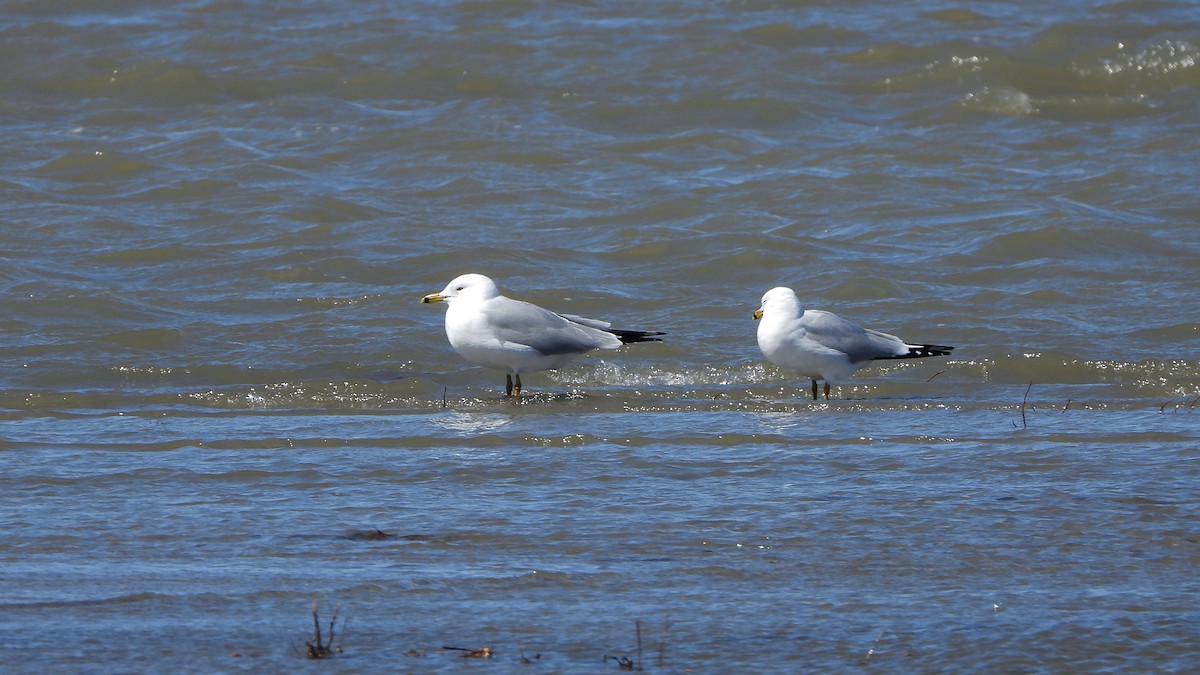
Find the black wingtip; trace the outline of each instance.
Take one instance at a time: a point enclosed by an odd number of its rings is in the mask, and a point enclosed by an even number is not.
[[[917,358],[943,356],[949,356],[954,349],[954,346],[934,345],[911,345],[909,351],[908,358]]]
[[[623,344],[627,344],[640,342],[663,341],[658,336],[665,335],[665,332],[655,331],[639,331],[612,329],[606,329],[606,331],[616,336]]]
[[[908,353],[902,355],[879,357],[875,360],[888,360],[918,358],[945,356],[949,356],[956,347],[941,345],[908,345],[909,349]]]

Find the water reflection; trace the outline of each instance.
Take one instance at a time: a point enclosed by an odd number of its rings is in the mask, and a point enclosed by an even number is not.
[[[460,437],[470,437],[485,433],[493,432],[510,424],[512,420],[510,415],[495,413],[456,412],[447,413],[433,417],[430,421],[436,426],[449,431]]]
[[[759,429],[765,431],[780,431],[794,428],[800,425],[805,419],[805,415],[793,410],[787,411],[759,411],[749,413],[751,419],[755,420]]]

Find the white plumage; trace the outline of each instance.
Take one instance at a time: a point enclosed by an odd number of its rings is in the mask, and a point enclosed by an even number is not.
[[[630,342],[659,341],[656,331],[628,331],[612,329],[608,322],[549,311],[536,305],[502,296],[491,278],[478,274],[464,274],[451,281],[443,291],[424,296],[422,303],[444,302],[448,304],[445,320],[445,329],[450,343],[456,352],[469,362],[506,372],[506,394],[521,396],[520,373],[558,368],[576,356],[597,348],[613,349]]]
[[[818,397],[817,380],[824,380],[824,398],[829,399],[830,385],[840,383],[874,360],[917,358],[948,355],[954,347],[940,345],[910,344],[893,335],[863,328],[832,313],[820,310],[804,310],[793,289],[777,286],[763,295],[760,308],[754,313],[754,319],[761,319],[757,332],[758,345],[767,360],[783,369],[812,379],[812,393],[814,401]]]

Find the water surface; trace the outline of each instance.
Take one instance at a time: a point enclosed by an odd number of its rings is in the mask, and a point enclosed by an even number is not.
[[[814,671],[1188,672],[1197,658],[1200,544],[1198,224],[1200,26],[1191,3],[863,2],[620,3],[130,2],[9,3],[0,13],[0,103],[5,133],[0,230],[0,488],[3,667],[6,672],[283,672],[302,667],[313,599],[348,621],[330,666],[341,671],[614,671],[621,656],[655,672]],[[528,375],[523,403],[503,399],[503,375],[464,365],[444,340],[441,309],[418,301],[467,270],[491,275],[509,295],[626,327],[665,330],[669,340],[581,358],[563,371]],[[914,340],[958,346],[954,358],[887,364],[862,371],[828,402],[808,400],[808,384],[763,363],[750,319],[763,291],[792,285],[805,303]],[[441,647],[487,647],[495,654],[486,665]]]

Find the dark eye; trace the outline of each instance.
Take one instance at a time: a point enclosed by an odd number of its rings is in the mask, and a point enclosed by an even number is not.
[[[460,291],[464,290],[465,287],[464,286],[460,286],[456,288],[456,291]]]

